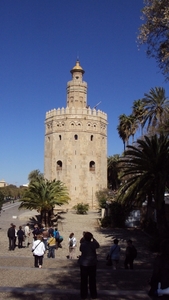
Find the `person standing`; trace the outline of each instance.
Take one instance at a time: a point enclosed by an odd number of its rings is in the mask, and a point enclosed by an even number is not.
[[[160,255],[159,255],[155,258],[154,263],[153,270],[150,282],[151,289],[150,289],[148,294],[150,297],[157,296],[162,296],[162,299],[169,299],[169,239],[166,239],[162,241],[160,245]]]
[[[76,244],[77,243],[76,239],[74,235],[74,233],[71,233],[69,236],[69,257],[70,259],[74,259],[75,258],[75,254]]]
[[[53,234],[55,238],[58,245],[58,248],[62,248],[61,242],[63,241],[63,238],[60,234],[57,228],[55,228],[53,232]]]
[[[48,230],[45,228],[43,228],[42,234],[43,240],[45,247],[46,251],[47,249],[47,244],[49,236]]]
[[[32,251],[34,256],[34,266],[37,268],[42,268],[43,262],[43,258],[45,251],[45,246],[42,240],[42,236],[41,235],[37,235],[36,238],[37,239],[33,241]]]
[[[25,247],[28,248],[30,243],[29,244],[30,232],[30,227],[28,222],[24,229],[25,237]]]
[[[112,267],[115,271],[116,270],[119,262],[120,254],[120,246],[118,244],[119,240],[118,242],[118,239],[114,239],[114,244],[115,245],[111,246],[109,255],[112,261]]]
[[[32,232],[33,236],[33,239],[36,240],[38,235],[42,234],[41,233],[41,231],[38,224],[36,223],[34,226],[34,228]]]
[[[53,234],[50,234],[50,236],[47,242],[49,248],[48,249],[48,258],[53,257],[51,258],[55,258],[55,254],[56,244],[56,240]]]
[[[14,244],[14,249],[17,245],[16,244],[17,239],[18,235],[17,237],[17,232],[16,225],[13,225],[14,229],[15,229],[15,233]]]
[[[97,298],[96,279],[96,274],[97,258],[96,249],[100,247],[99,243],[94,239],[92,234],[89,232],[85,232],[84,236],[84,240],[81,244],[79,250],[81,251],[81,255],[79,259],[80,269],[81,280],[80,289],[81,299],[86,299],[88,295],[88,279],[89,281],[89,285],[90,295],[92,299],[96,299]]]
[[[133,241],[129,239],[127,242],[126,253],[126,259],[125,257],[124,265],[125,269],[128,269],[130,266],[130,269],[133,269],[133,262],[137,255],[137,251],[132,242]]]
[[[18,241],[18,248],[22,248],[23,246],[23,244],[22,244],[24,240],[24,231],[22,230],[22,226],[19,226],[19,230],[17,231]]]
[[[9,228],[7,232],[7,234],[9,241],[9,251],[16,249],[15,248],[15,229],[13,223],[11,223]]]

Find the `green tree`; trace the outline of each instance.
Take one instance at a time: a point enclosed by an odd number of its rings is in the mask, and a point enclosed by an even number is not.
[[[141,136],[143,133],[143,123],[145,111],[143,101],[140,99],[136,100],[133,103],[132,110],[132,114],[134,117],[136,121],[137,126],[141,128]]]
[[[131,114],[129,117],[130,125],[130,134],[132,137],[132,144],[134,141],[134,136],[138,128],[138,122],[134,115]]]
[[[107,189],[103,189],[96,192],[96,197],[98,202],[99,208],[106,208],[107,206],[107,201],[109,202],[111,198],[112,200],[113,195],[112,197],[112,192],[111,190]],[[109,192],[111,191],[111,193]]]
[[[144,140],[139,139],[136,146],[128,146],[124,156],[121,160],[123,167],[123,173],[120,178],[123,179],[123,184],[120,189],[117,200],[125,202],[128,205],[133,206],[131,205],[137,204],[144,201],[143,195],[147,194],[151,192],[153,196],[155,202],[155,206],[157,214],[157,219],[158,231],[162,237],[168,230],[164,208],[164,196],[166,184],[168,180],[169,176],[169,141],[167,137],[163,135],[159,136],[155,135],[151,137],[144,136]]]
[[[119,116],[119,125],[117,127],[118,133],[123,142],[124,147],[124,151],[127,143],[128,145],[129,138],[131,134],[130,128],[131,126],[131,122],[130,117],[126,116],[128,115],[123,114]]]
[[[31,181],[21,200],[21,205],[20,203],[19,209],[25,208],[31,210],[35,209],[36,210],[40,213],[41,217],[41,222],[46,226],[50,226],[51,224],[51,218],[53,217],[53,213],[55,205],[59,205],[60,206],[66,203],[70,200],[67,189],[64,184],[60,181],[55,181],[57,180],[50,181],[46,179],[42,178],[38,178],[35,182],[35,180]]]
[[[151,128],[152,133],[154,130],[156,134],[158,128],[162,122],[164,115],[165,112],[169,110],[169,100],[166,96],[165,93],[165,89],[160,87],[155,87],[155,89],[152,88],[148,94],[146,92],[144,95],[143,101],[144,107],[146,112],[144,116],[143,127],[146,123],[147,125],[147,130],[148,130]]]
[[[4,201],[4,195],[0,190],[0,212],[1,212]]]
[[[142,18],[144,23],[140,26],[138,38],[139,44],[147,44],[147,54],[149,57],[153,57],[157,60],[158,65],[166,79],[169,80],[169,0],[144,0],[145,5],[142,11]]]
[[[28,178],[29,182],[33,181],[37,181],[37,179],[43,179],[44,177],[43,173],[39,172],[41,171],[37,169],[32,171],[31,171],[28,176]]]
[[[120,183],[118,176],[118,163],[120,156],[117,154],[113,156],[109,156],[107,160],[108,174],[108,187],[113,190],[117,190]]]

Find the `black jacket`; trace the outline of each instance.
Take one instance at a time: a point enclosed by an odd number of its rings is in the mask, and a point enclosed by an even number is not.
[[[7,234],[8,238],[15,238],[15,231],[14,227],[10,227],[8,230]]]

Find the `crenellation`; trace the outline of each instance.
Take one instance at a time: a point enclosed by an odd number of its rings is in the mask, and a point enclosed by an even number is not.
[[[78,108],[70,107],[72,108],[66,107],[67,108],[62,107],[62,108],[55,109],[57,108],[51,110],[46,113],[46,119],[49,118],[53,117],[57,115],[59,116],[60,115],[67,117],[69,115],[73,115],[94,116],[99,117],[107,121],[107,114],[103,112],[100,110],[93,109],[89,108]]]

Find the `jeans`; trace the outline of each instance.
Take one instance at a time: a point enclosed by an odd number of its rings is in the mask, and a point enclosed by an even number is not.
[[[22,242],[23,244],[23,238],[18,238],[18,248],[22,248],[23,247]]]
[[[90,295],[92,299],[98,298],[97,297],[96,280],[96,265],[92,266],[82,266],[81,264],[80,268],[81,282],[80,288],[81,298],[83,299],[87,298],[88,294],[88,282],[89,280],[89,285]]]
[[[51,258],[55,258],[55,246],[49,246],[48,254],[48,258],[53,257]]]
[[[14,250],[15,248],[15,238],[13,237],[9,237],[9,250]]]
[[[42,240],[44,241],[43,242],[45,246],[45,250],[47,250],[47,238]]]

